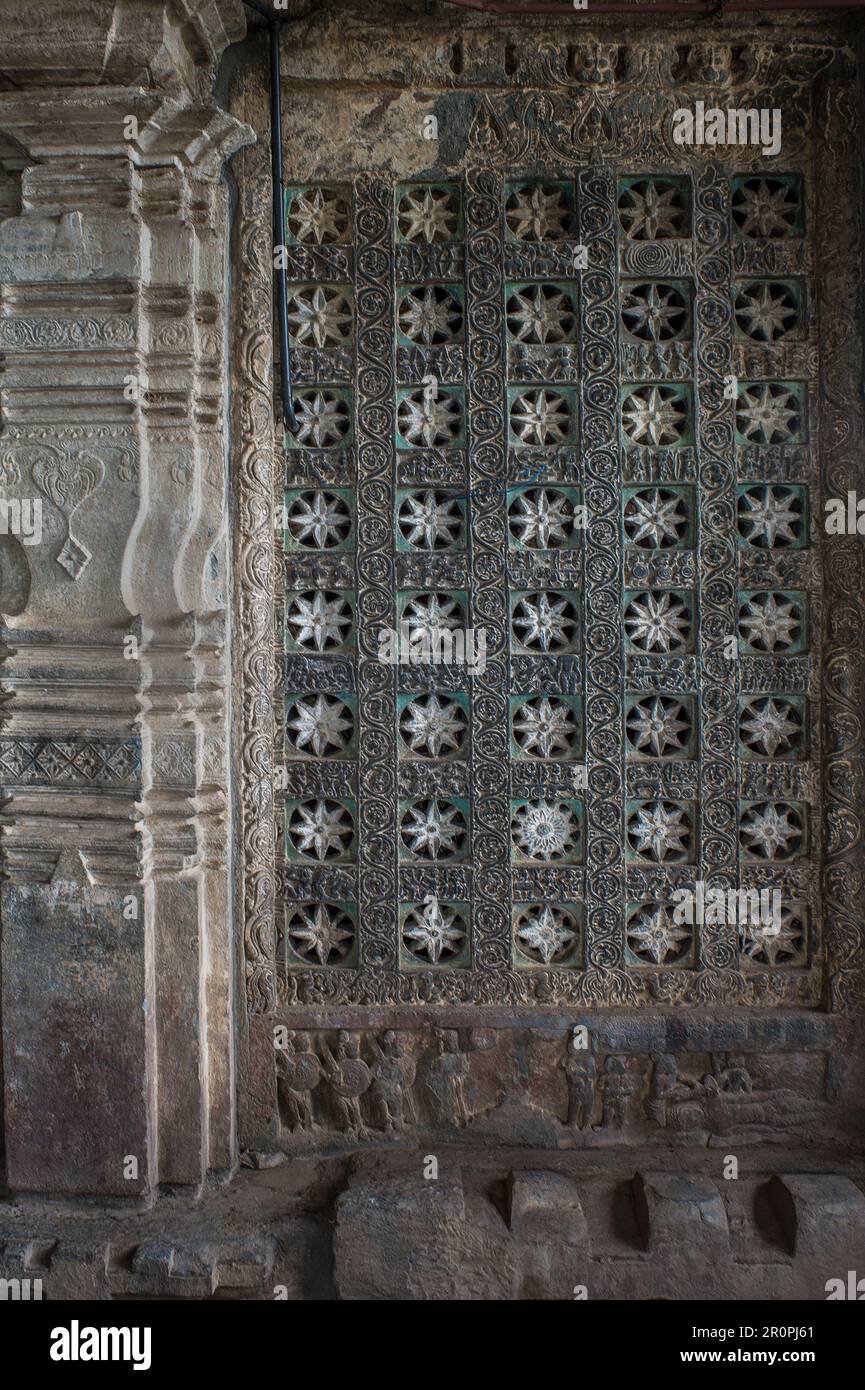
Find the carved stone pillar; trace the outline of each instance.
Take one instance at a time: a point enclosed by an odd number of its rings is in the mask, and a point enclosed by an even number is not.
[[[17,86],[0,96],[0,497],[5,502],[0,554],[4,702],[0,750],[2,801],[2,1019],[7,1181],[10,1189],[135,1197],[162,1186],[199,1184],[206,1171],[230,1167],[234,1159],[228,819],[225,310],[228,202],[221,166],[252,134],[210,102],[215,64],[225,46],[245,33],[240,0],[173,0],[155,4],[90,3],[50,32],[0,0],[6,72]]]

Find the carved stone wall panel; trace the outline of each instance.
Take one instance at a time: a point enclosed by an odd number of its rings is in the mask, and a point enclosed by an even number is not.
[[[759,1028],[743,1028],[735,1044],[718,1048],[719,1028],[696,1029],[685,1047],[661,1028],[632,1024],[629,1032],[593,1019],[594,1051],[581,1050],[575,1030],[562,1030],[554,1021],[529,1028],[497,1029],[443,1018],[438,1028],[413,1029],[397,1017],[383,1032],[369,1025],[345,1028],[277,1026],[278,1147],[291,1154],[353,1151],[385,1141],[409,1147],[437,1141],[495,1146],[520,1144],[557,1150],[592,1150],[627,1143],[667,1149],[799,1143],[816,1150],[840,1141],[847,1125],[838,1100],[838,1078],[832,1058],[832,1031],[777,1028],[761,1040]]]
[[[554,18],[537,17],[533,42],[504,64],[504,22],[464,16],[460,69],[431,80],[430,23],[410,20],[399,36],[405,76],[385,119],[350,76],[318,102],[313,74],[329,70],[325,31],[302,25],[284,69],[311,84],[319,135],[313,162],[301,136],[310,110],[286,94],[289,259],[299,399],[353,427],[354,437],[276,449],[285,454],[284,581],[270,590],[283,702],[315,702],[359,729],[335,756],[285,753],[279,859],[284,859],[273,918],[278,1017],[324,1008],[346,1030],[370,1008],[444,1010],[512,1011],[498,1047],[524,1011],[623,1006],[676,1008],[690,1037],[703,1010],[858,1008],[862,942],[858,904],[860,680],[853,611],[829,663],[822,645],[860,581],[859,540],[826,542],[822,500],[852,487],[860,342],[848,307],[828,366],[821,304],[827,279],[842,306],[856,270],[839,271],[818,230],[834,168],[850,196],[837,221],[841,261],[859,247],[850,102],[852,55],[843,26],[706,44],[694,31],[674,47],[656,35],[636,47],[605,34],[577,50]],[[360,226],[356,213],[373,181],[392,211],[391,241],[377,241],[376,284],[393,312],[373,395],[381,447],[396,441],[373,582],[352,569],[361,523],[353,483],[369,386],[360,383]],[[375,644],[407,614],[416,629],[430,596],[487,633],[486,670],[411,659],[381,662],[381,702],[365,705]],[[696,102],[783,109],[783,169],[747,145],[709,150],[675,140],[673,113]],[[517,516],[545,489],[586,514],[563,544],[529,545]],[[781,928],[776,945],[748,938],[728,903],[744,893],[780,894]],[[576,729],[574,742],[536,758],[520,743],[535,712]],[[403,738],[404,721],[427,725],[433,703],[455,745],[426,759]],[[336,625],[331,655],[295,639],[304,604],[318,603]],[[545,593],[564,605],[554,649],[532,646],[532,600]],[[318,549],[298,537],[315,487],[325,487],[331,537]],[[545,814],[566,827],[564,843],[546,863],[529,851],[528,826]],[[418,92],[412,128],[435,116],[439,140],[412,151],[404,98],[423,69],[432,90]],[[366,741],[382,758],[374,812],[368,823],[356,754]],[[365,844],[379,850],[376,909],[372,919],[357,895]],[[727,902],[722,915],[691,923],[673,915],[682,894]],[[440,531],[430,553],[406,524],[426,493]],[[418,854],[422,822],[444,818],[443,854]],[[435,935],[442,949],[419,962],[408,945]],[[264,112],[264,93],[248,78],[244,110]],[[252,978],[267,965],[252,936],[246,955]],[[267,1078],[270,1064],[253,1043],[250,1077]],[[824,748],[844,748],[835,777],[824,775]],[[387,939],[395,955],[372,962],[365,943]],[[754,196],[785,205],[770,227]],[[823,845],[838,866],[819,888]],[[760,315],[767,299],[782,317],[767,327]],[[358,637],[340,640],[354,605]],[[545,436],[532,422],[539,409],[554,426]],[[348,38],[368,32],[347,12]],[[390,399],[375,395],[393,370]]]

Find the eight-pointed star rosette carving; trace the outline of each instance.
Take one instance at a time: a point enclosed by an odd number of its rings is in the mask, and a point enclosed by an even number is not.
[[[554,184],[535,183],[523,185],[512,190],[507,199],[505,215],[508,229],[516,239],[524,241],[558,240],[570,234],[573,224],[573,216],[564,187]]]
[[[632,443],[655,447],[676,445],[683,442],[687,432],[689,411],[688,400],[680,387],[659,384],[638,387],[629,391],[624,400],[622,408],[622,428]]]
[[[764,549],[787,548],[799,546],[804,538],[804,509],[802,496],[798,490],[778,485],[751,485],[740,491],[737,505],[739,534],[747,545]]]
[[[570,397],[547,387],[534,390],[522,390],[513,397],[510,407],[510,421],[512,437],[516,443],[534,446],[549,446],[568,443],[572,433],[573,411]]]
[[[799,854],[805,846],[805,825],[802,810],[790,803],[765,801],[745,806],[740,814],[740,843],[747,854],[765,860],[788,860]]]
[[[781,382],[763,382],[745,383],[739,382],[736,409],[736,425],[740,435],[746,442],[765,446],[800,442],[803,423],[803,408],[796,390],[791,385]]]
[[[448,649],[442,647],[442,635],[465,628],[466,614],[463,600],[446,592],[418,592],[407,600],[403,609],[403,619],[408,625],[409,639],[425,659],[439,661]]]
[[[807,947],[807,928],[804,914],[801,909],[782,904],[779,923],[764,923],[745,923],[742,927],[742,956],[747,963],[775,968],[781,966],[796,966],[805,964]]]
[[[735,299],[734,312],[737,326],[743,335],[758,342],[772,343],[785,336],[798,326],[799,310],[793,288],[783,282],[756,281],[740,286]]]
[[[289,808],[286,829],[291,846],[298,854],[323,862],[346,857],[352,846],[354,835],[354,824],[351,812],[347,806],[329,799],[318,798],[303,801]]]
[[[794,650],[800,645],[804,632],[804,608],[800,599],[783,593],[766,592],[742,595],[739,608],[739,633],[744,642],[756,651],[772,654],[778,654]]]
[[[624,624],[628,639],[633,646],[644,652],[667,654],[684,650],[689,643],[692,625],[687,596],[676,591],[664,590],[639,592],[631,596],[625,607]]]
[[[576,515],[574,503],[569,495],[554,488],[537,487],[518,494],[508,508],[509,527],[512,537],[528,548],[542,550],[568,547],[574,540]]]
[[[732,200],[732,213],[734,222],[742,235],[749,238],[781,238],[796,234],[800,203],[799,196],[795,186],[782,180],[769,177],[751,177],[734,181]]]
[[[627,822],[627,834],[629,846],[634,856],[658,863],[672,863],[687,862],[691,856],[693,830],[691,813],[687,807],[665,800],[641,802],[630,811]]]
[[[512,721],[514,739],[522,755],[535,759],[572,759],[576,757],[580,741],[577,711],[574,704],[561,697],[540,696],[514,702]]]
[[[405,915],[402,928],[403,945],[412,957],[426,964],[436,966],[450,962],[454,962],[462,956],[466,949],[468,936],[466,918],[460,905],[441,902],[433,895],[422,905],[412,906]]]
[[[354,923],[350,915],[335,904],[307,902],[291,907],[286,913],[286,932],[292,951],[303,963],[324,966],[349,963],[348,958],[354,945],[355,933]]]
[[[624,511],[624,521],[626,537],[629,543],[642,549],[662,549],[678,546],[686,539],[689,519],[687,503],[681,494],[670,489],[657,487],[641,489],[626,496]]]
[[[333,391],[325,389],[295,391],[294,400],[299,432],[292,438],[297,445],[319,448],[333,448],[348,437],[350,427],[350,414],[347,402]]]
[[[345,240],[349,223],[349,206],[347,197],[337,190],[317,187],[293,192],[289,195],[287,222],[289,232],[298,242],[317,245],[330,244]]]
[[[350,705],[336,696],[319,693],[300,696],[289,702],[286,723],[286,741],[293,751],[306,757],[325,758],[334,757],[347,752],[354,732],[354,717]]]
[[[468,726],[467,716],[460,702],[448,694],[432,692],[411,698],[405,705],[400,716],[399,725],[401,737],[411,752],[417,756],[427,758],[440,758],[458,755],[462,750]]]
[[[562,593],[541,591],[517,596],[513,610],[512,629],[517,641],[527,650],[541,652],[546,654],[571,648],[578,636],[578,612],[575,600]]]
[[[684,292],[674,285],[657,282],[629,286],[623,294],[621,318],[626,330],[632,335],[644,341],[655,342],[667,341],[682,336],[688,320],[688,305]]]
[[[640,963],[659,966],[683,963],[689,954],[692,934],[688,927],[675,921],[675,908],[663,903],[644,903],[633,912],[627,927],[627,939],[630,950]]]
[[[540,283],[515,287],[507,297],[506,312],[508,332],[514,341],[540,345],[571,341],[575,333],[577,320],[571,296],[565,289],[555,285]]]
[[[323,286],[311,286],[294,290],[289,298],[287,308],[289,327],[292,343],[301,346],[313,346],[318,348],[343,345],[350,340],[352,325],[352,313],[350,301],[345,291]]]
[[[437,489],[426,489],[407,496],[400,502],[398,510],[398,523],[400,534],[407,545],[417,549],[433,551],[451,549],[461,541],[463,535],[464,517],[457,498]]]
[[[580,939],[579,923],[572,912],[556,904],[537,903],[528,905],[516,913],[514,928],[514,933],[519,955],[533,963],[549,967],[572,962],[578,950]]]
[[[407,290],[402,294],[398,311],[398,323],[401,333],[413,342],[431,346],[454,342],[462,329],[463,315],[461,307],[455,295],[444,287],[435,285],[426,285]]]
[[[351,634],[353,619],[352,607],[349,599],[338,591],[324,590],[316,590],[287,596],[285,624],[286,632],[297,645],[313,653],[322,653],[334,650],[344,645]]]
[[[628,741],[634,751],[650,758],[662,759],[679,755],[686,752],[692,730],[692,720],[689,708],[684,701],[672,696],[658,695],[648,695],[633,702],[627,712],[625,722]]]
[[[801,713],[792,701],[781,696],[749,697],[744,703],[739,715],[739,731],[740,741],[750,756],[770,759],[795,757],[801,754],[804,735],[804,723]]]
[[[455,859],[463,852],[467,839],[467,824],[466,817],[461,807],[452,802],[437,798],[418,800],[407,808],[401,818],[400,833],[403,846],[413,857],[422,860],[445,861]]]
[[[687,196],[682,184],[660,178],[649,177],[637,180],[625,186],[620,193],[618,205],[621,224],[629,238],[637,240],[656,240],[688,236],[688,219]]]
[[[344,544],[351,530],[351,512],[348,502],[338,493],[325,489],[303,491],[288,502],[286,510],[287,533],[289,537],[304,549],[319,550],[334,549]]]
[[[399,434],[406,445],[416,448],[440,448],[458,443],[462,426],[462,405],[458,395],[441,391],[434,395],[423,390],[406,393],[398,404],[397,419]]]
[[[446,185],[418,185],[403,192],[398,201],[397,214],[397,225],[400,236],[407,242],[418,242],[430,245],[449,241],[457,234],[459,223],[459,196],[457,190]]]

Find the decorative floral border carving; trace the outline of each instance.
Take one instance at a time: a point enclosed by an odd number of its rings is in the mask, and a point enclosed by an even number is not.
[[[270,170],[263,128],[259,145],[241,151],[236,163],[240,200],[235,235],[236,300],[234,305],[235,441],[237,511],[234,546],[238,625],[234,648],[240,687],[240,852],[242,883],[243,942],[247,1003],[250,1013],[269,1010],[275,998],[274,921],[276,882],[276,828],[273,797],[275,652],[274,439],[271,302]],[[250,95],[254,100],[257,79],[249,75]]]

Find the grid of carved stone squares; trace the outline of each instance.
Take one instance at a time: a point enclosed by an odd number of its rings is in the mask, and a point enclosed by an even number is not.
[[[621,633],[627,675],[621,714],[621,750],[628,791],[622,830],[629,900],[622,905],[627,965],[634,969],[696,966],[698,929],[673,910],[675,890],[693,886],[709,868],[700,859],[701,538],[716,524],[731,528],[739,556],[736,630],[727,634],[739,775],[737,828],[741,886],[784,889],[779,931],[742,936],[740,963],[763,969],[802,967],[809,958],[806,862],[814,840],[805,792],[814,718],[809,695],[810,612],[809,382],[800,368],[808,338],[808,288],[802,274],[753,272],[749,244],[781,246],[773,263],[794,268],[805,227],[802,182],[796,175],[734,177],[728,190],[731,263],[729,334],[733,362],[748,369],[725,384],[735,428],[735,514],[723,519],[701,517],[695,352],[700,289],[694,273],[694,193],[685,175],[622,175],[618,178],[620,519],[623,554]],[[589,268],[579,242],[575,183],[554,175],[505,179],[501,200],[503,427],[507,442],[508,478],[486,489],[485,504],[498,494],[507,551],[506,637],[510,670],[508,750],[501,776],[511,786],[511,863],[536,893],[512,906],[514,968],[579,969],[585,962],[579,869],[585,862],[585,758],[583,532],[593,523],[580,472],[580,276]],[[392,577],[397,625],[378,634],[380,658],[398,667],[393,735],[402,780],[393,813],[396,857],[407,882],[433,884],[433,891],[396,905],[403,969],[471,968],[472,807],[465,773],[472,742],[472,678],[485,654],[471,583],[472,491],[468,484],[466,206],[458,180],[397,185],[392,206],[394,411],[392,515],[383,519],[382,552]],[[286,674],[284,852],[300,886],[286,906],[280,958],[292,968],[354,968],[357,963],[357,912],[350,895],[328,897],[328,887],[350,884],[362,814],[352,771],[363,713],[352,672],[364,609],[355,567],[355,299],[351,188],[301,185],[288,189],[289,316],[299,434],[287,442],[283,530],[287,579],[282,632]]]

